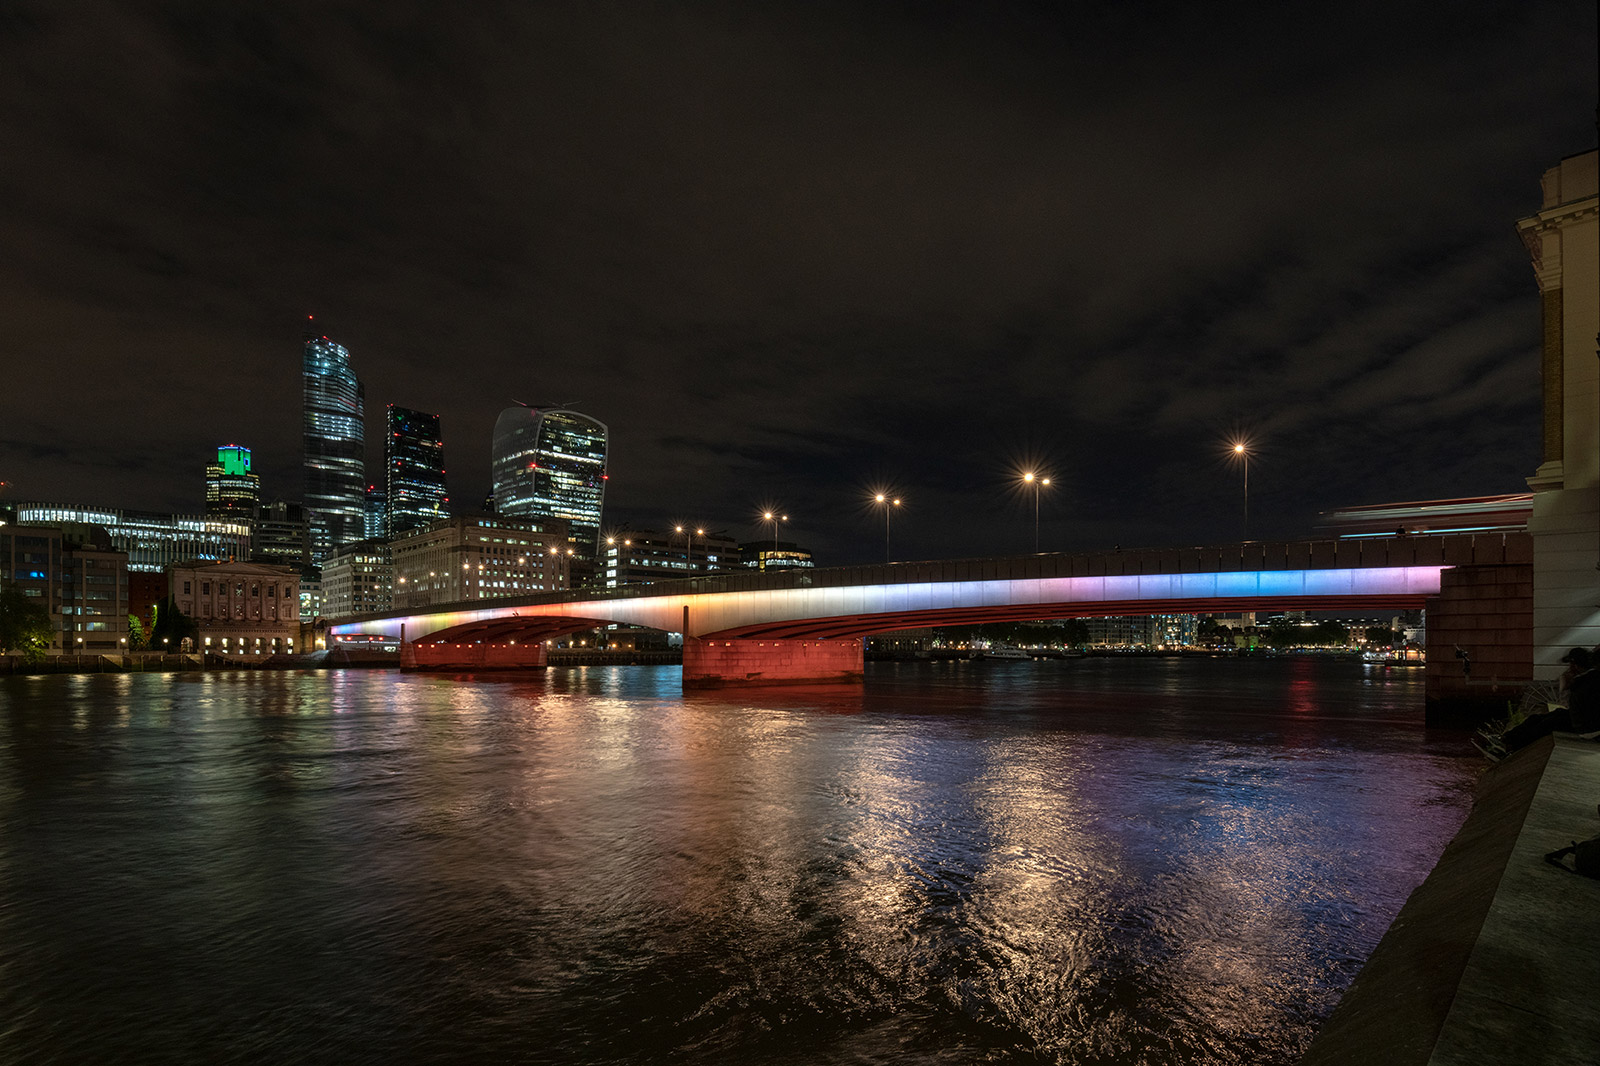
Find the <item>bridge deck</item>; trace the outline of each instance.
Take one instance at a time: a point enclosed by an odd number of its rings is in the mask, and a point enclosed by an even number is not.
[[[619,621],[677,632],[687,627],[696,635],[851,636],[897,628],[974,621],[1124,614],[1264,609],[1420,606],[1423,596],[1436,593],[1439,568],[1530,562],[1532,540],[1521,532],[1281,542],[1253,542],[1213,547],[1052,554],[717,575],[649,584],[468,601],[398,610],[336,623],[330,633],[388,631],[408,622],[410,639],[447,629],[461,635],[481,629],[499,635],[557,628],[566,631]],[[1382,582],[1360,576],[1381,568],[1394,576]]]

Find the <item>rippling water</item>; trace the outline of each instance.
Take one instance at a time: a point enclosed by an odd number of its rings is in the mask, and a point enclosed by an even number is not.
[[[681,696],[676,668],[599,668],[471,679],[367,672],[0,677],[0,1062],[500,1063],[1291,1063],[1466,815],[1477,764],[1461,737],[1422,731],[1420,673],[1312,661],[1134,660],[870,667],[865,687]]]

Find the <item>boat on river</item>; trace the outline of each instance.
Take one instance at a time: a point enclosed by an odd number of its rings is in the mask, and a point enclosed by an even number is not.
[[[992,644],[988,647],[974,650],[971,654],[971,658],[978,660],[993,660],[1008,661],[1031,660],[1032,656],[1027,652],[1014,646],[1002,644]]]

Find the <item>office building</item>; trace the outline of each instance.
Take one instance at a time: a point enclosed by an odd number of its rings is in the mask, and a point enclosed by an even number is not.
[[[126,553],[116,548],[104,527],[75,524],[52,527],[8,523],[0,528],[0,580],[21,590],[24,596],[44,607],[51,617],[52,640],[46,654],[119,654],[127,650],[128,576]]]
[[[1089,634],[1089,643],[1093,645],[1126,648],[1187,647],[1197,643],[1199,616],[1190,614],[1164,614],[1158,615],[1088,617],[1083,619]]]
[[[365,475],[364,388],[352,369],[348,350],[324,336],[307,336],[303,351],[303,389],[304,505],[308,512],[312,562],[319,564],[335,547],[365,538],[365,506],[367,483]]]
[[[339,548],[324,563],[321,571],[322,617],[331,620],[391,610],[393,603],[394,574],[389,543],[381,540],[366,540]]]
[[[258,508],[253,531],[250,561],[273,564],[301,566],[310,563],[310,530],[304,508],[300,504],[279,500]]]
[[[322,616],[323,606],[323,599],[320,568],[308,565],[300,568],[299,599],[299,619],[303,627],[312,625]]]
[[[774,542],[769,539],[739,545],[744,567],[765,571],[798,568],[811,568],[815,566],[811,552],[792,542]]]
[[[492,449],[492,476],[496,515],[508,518],[538,520],[558,519],[567,523],[572,546],[579,559],[595,561],[606,481],[607,426],[575,411],[518,406],[505,409],[496,420]]]
[[[101,526],[108,531],[113,549],[128,554],[127,569],[135,571],[161,572],[176,564],[197,561],[244,560],[251,553],[251,530],[248,524],[193,515],[177,515],[106,508],[33,502],[17,505],[18,523],[41,525],[86,524]]]
[[[236,657],[252,657],[295,652],[300,635],[298,571],[292,567],[242,562],[227,562],[173,567],[169,574],[169,589],[179,611],[195,623],[199,638],[198,651]]]
[[[387,500],[387,520],[384,536],[391,537],[428,524],[447,514],[447,497],[440,421],[437,415],[389,405],[385,438],[385,469]]]
[[[249,525],[253,523],[259,506],[260,492],[259,476],[251,471],[252,455],[251,450],[237,445],[228,445],[217,448],[216,461],[206,466],[206,492],[205,517]]]
[[[483,514],[446,517],[398,537],[389,544],[394,573],[393,606],[395,610],[480,599],[513,597],[568,588],[571,553],[567,524],[559,520],[517,520]]]
[[[604,586],[648,583],[735,571],[742,567],[740,546],[722,531],[696,532],[686,528],[681,532],[660,533],[648,530],[623,530],[607,536],[602,545],[601,566]]]
[[[387,522],[388,502],[387,492],[374,485],[367,487],[364,498],[363,540],[380,539],[384,537]]]

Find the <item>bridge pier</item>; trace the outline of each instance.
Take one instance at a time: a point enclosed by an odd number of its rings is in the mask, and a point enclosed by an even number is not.
[[[547,666],[549,652],[541,641],[452,643],[417,641],[401,644],[401,667],[402,671],[470,671],[516,669],[540,669]]]
[[[863,640],[859,639],[704,639],[691,637],[685,639],[683,658],[683,688],[690,689],[841,683],[860,683],[864,670]]]
[[[1458,566],[1441,572],[1439,594],[1426,602],[1426,645],[1425,718],[1429,725],[1474,725],[1506,715],[1508,702],[1519,701],[1522,689],[1533,679],[1534,567],[1530,564]]]

